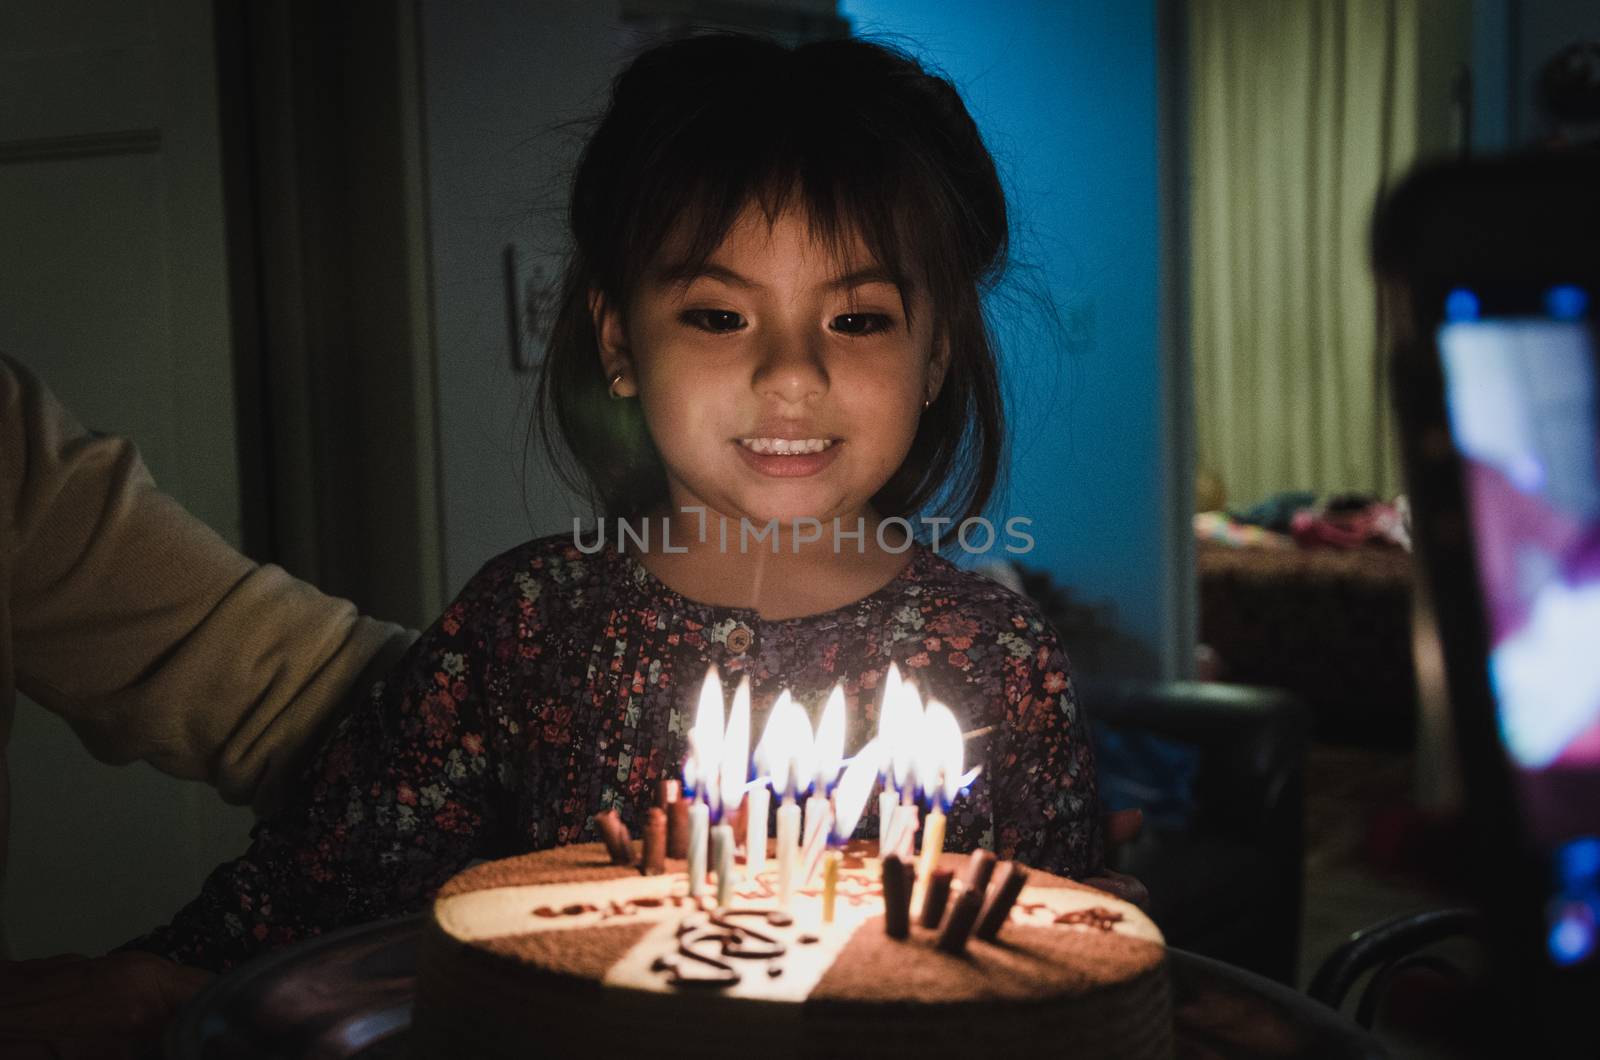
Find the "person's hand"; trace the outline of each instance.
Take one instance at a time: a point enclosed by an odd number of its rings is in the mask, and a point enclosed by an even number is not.
[[[1107,892],[1144,909],[1148,909],[1149,893],[1143,883],[1133,876],[1115,871],[1103,865],[1082,880],[1084,884]],[[1143,820],[1142,810],[1134,808],[1108,812],[1103,821],[1106,854],[1136,838],[1142,828]]]
[[[146,952],[120,952],[97,958],[69,955],[33,960],[0,962],[0,1054],[18,1060],[118,1060],[155,1055],[164,1029],[181,1004],[212,979],[210,973],[180,965]]]

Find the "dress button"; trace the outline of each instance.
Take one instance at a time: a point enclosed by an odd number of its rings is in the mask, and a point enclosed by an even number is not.
[[[743,625],[734,627],[727,635],[726,642],[727,649],[734,653],[742,653],[749,647],[752,637],[751,631]]]

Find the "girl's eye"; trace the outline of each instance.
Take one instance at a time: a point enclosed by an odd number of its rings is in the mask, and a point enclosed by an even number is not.
[[[681,317],[684,322],[701,330],[716,334],[723,334],[741,330],[746,324],[741,315],[732,311],[712,309],[692,309],[684,312]]]
[[[854,313],[837,316],[832,323],[833,328],[840,333],[853,336],[861,336],[874,334],[885,331],[892,327],[893,322],[888,315],[874,313]]]

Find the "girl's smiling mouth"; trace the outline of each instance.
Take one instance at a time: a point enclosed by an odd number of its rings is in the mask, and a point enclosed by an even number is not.
[[[800,439],[761,437],[739,439],[740,444],[751,451],[760,454],[796,455],[820,452],[834,444],[835,438],[808,438]]]
[[[842,443],[842,439],[827,437],[788,438],[767,436],[753,436],[734,439],[734,444],[747,464],[760,473],[772,477],[802,477],[817,474],[833,462]]]

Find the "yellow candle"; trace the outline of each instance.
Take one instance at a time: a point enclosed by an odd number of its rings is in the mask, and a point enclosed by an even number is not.
[[[830,923],[834,922],[837,881],[841,854],[837,851],[829,850],[824,857],[823,868],[823,900],[822,923]]]

